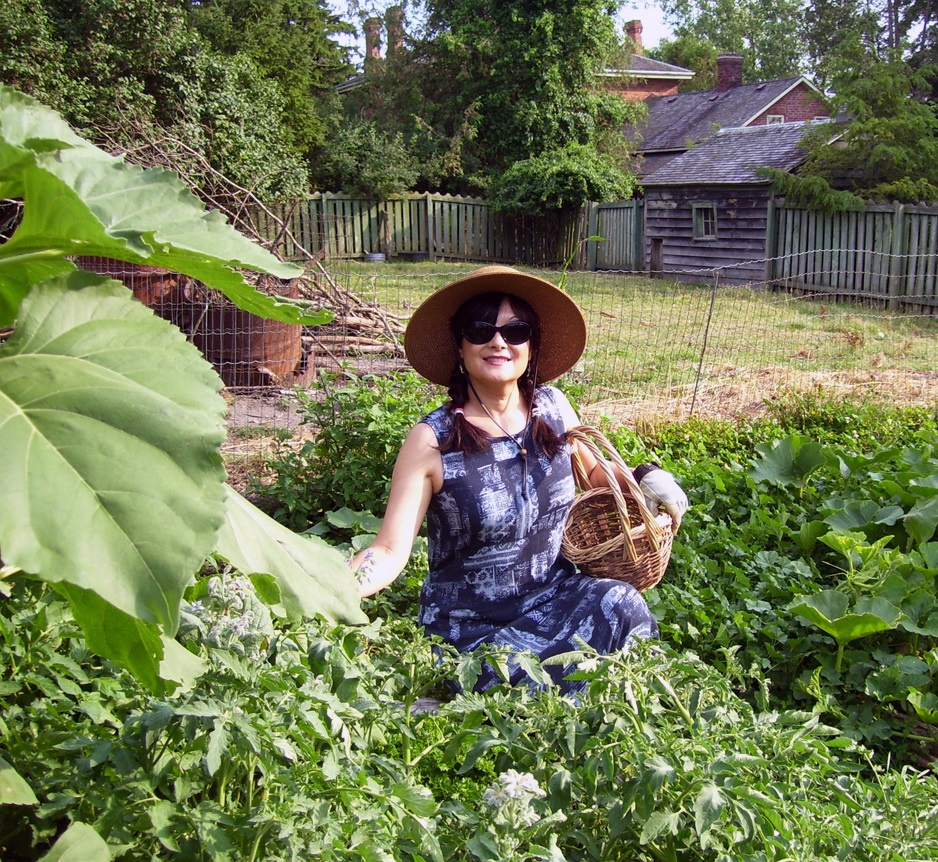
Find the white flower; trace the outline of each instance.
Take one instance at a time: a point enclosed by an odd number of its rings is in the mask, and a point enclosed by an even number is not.
[[[531,773],[520,773],[512,769],[499,776],[498,781],[508,797],[518,799],[538,796],[542,797],[547,795]]]
[[[509,801],[509,797],[503,788],[496,784],[483,791],[482,800],[491,807],[497,808]]]

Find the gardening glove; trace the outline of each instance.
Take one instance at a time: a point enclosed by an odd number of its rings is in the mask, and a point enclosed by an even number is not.
[[[645,473],[640,481],[639,486],[645,497],[646,503],[652,512],[656,512],[662,507],[671,518],[671,523],[672,534],[677,532],[683,516],[689,505],[688,498],[676,481],[671,473],[659,468],[654,468]]]

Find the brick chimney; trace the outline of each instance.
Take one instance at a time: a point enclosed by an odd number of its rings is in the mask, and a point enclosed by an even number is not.
[[[720,91],[725,91],[742,84],[743,64],[744,56],[737,54],[722,54],[717,56],[717,85],[716,89]]]
[[[625,28],[626,36],[631,43],[633,52],[638,55],[643,55],[643,45],[642,38],[643,26],[641,20],[633,20],[626,23]]]
[[[403,47],[403,17],[404,11],[401,6],[392,6],[387,9],[385,15],[385,21],[387,37],[387,55],[389,56],[399,49]]]
[[[365,52],[364,63],[366,70],[375,61],[380,59],[381,37],[380,33],[382,22],[380,18],[370,18],[364,21],[363,27],[365,35]]]

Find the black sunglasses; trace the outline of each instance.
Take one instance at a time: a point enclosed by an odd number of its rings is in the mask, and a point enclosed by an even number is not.
[[[462,330],[463,337],[472,344],[479,345],[487,343],[493,339],[496,333],[500,334],[507,344],[520,345],[530,340],[532,335],[532,329],[529,323],[521,321],[515,321],[499,326],[482,321],[475,321],[465,325]]]

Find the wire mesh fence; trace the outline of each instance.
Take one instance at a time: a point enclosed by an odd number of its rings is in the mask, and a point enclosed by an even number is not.
[[[847,301],[825,292],[775,289],[764,284],[741,286],[723,283],[720,271],[698,271],[694,282],[649,277],[639,272],[567,272],[529,269],[570,291],[588,318],[589,343],[580,363],[560,381],[590,421],[604,415],[626,422],[714,415],[729,416],[755,412],[782,389],[826,389],[847,398],[877,397],[902,403],[938,404],[938,320],[930,315],[893,312],[877,301]],[[226,299],[177,274],[115,262],[96,261],[92,267],[125,281],[139,299],[180,327],[211,361],[226,384],[232,426],[297,427],[295,387],[319,387],[319,372],[347,375],[385,374],[410,369],[403,352],[403,330],[413,309],[430,293],[475,268],[476,264],[443,264],[438,262],[366,263],[347,260],[311,264],[303,278],[265,288],[300,296],[315,296],[336,314],[331,324],[313,328],[261,320],[236,309]]]

